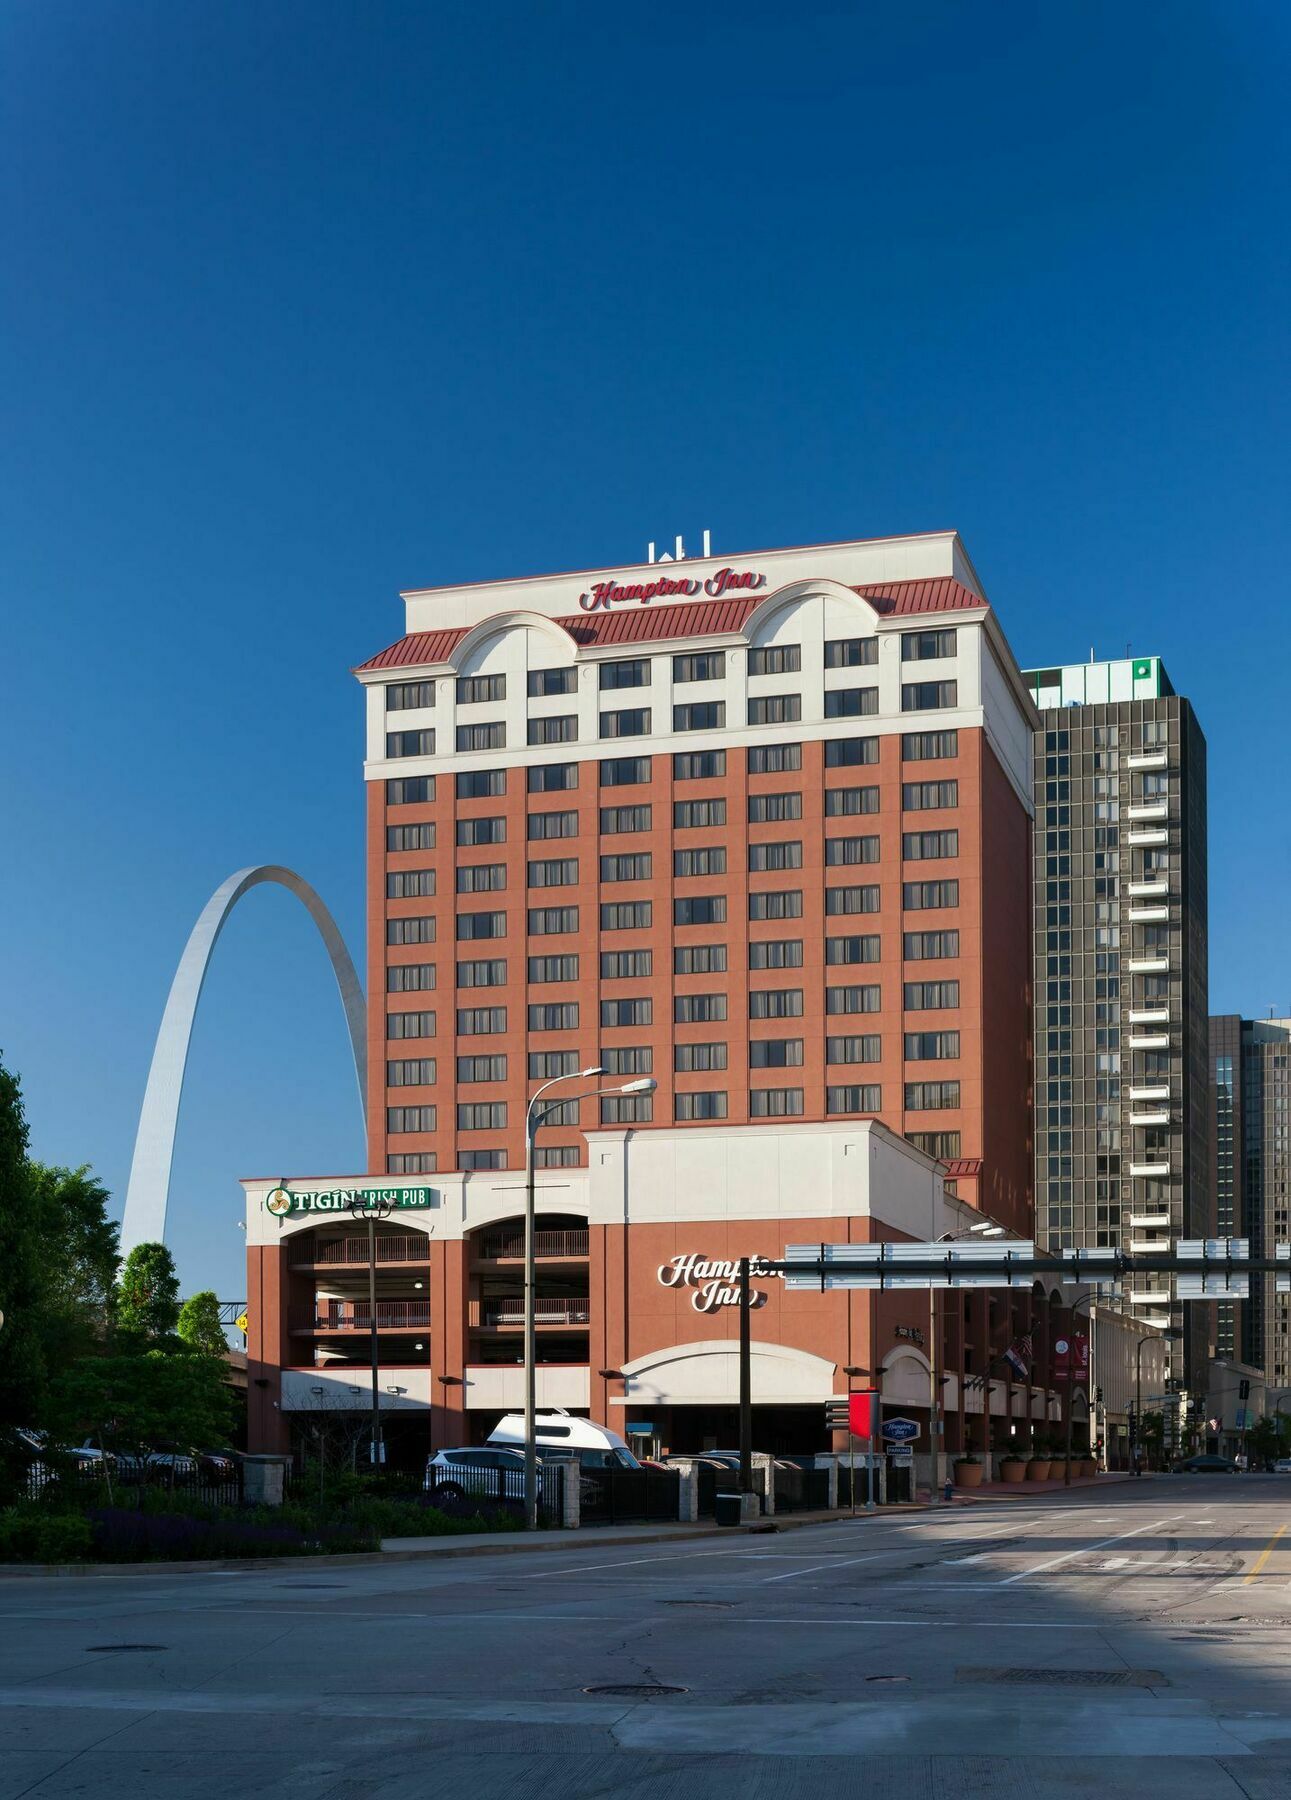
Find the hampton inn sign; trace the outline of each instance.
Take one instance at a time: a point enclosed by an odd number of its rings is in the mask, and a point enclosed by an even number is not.
[[[766,585],[765,574],[724,567],[702,582],[698,578],[657,576],[646,582],[623,583],[608,581],[596,583],[579,596],[579,605],[585,612],[633,602],[644,604],[663,597],[693,597],[701,594],[714,598],[733,592],[756,590]]]
[[[721,1306],[738,1306],[739,1298],[739,1260],[708,1260],[698,1253],[677,1255],[657,1270],[659,1283],[668,1288],[692,1287],[691,1304],[697,1312],[708,1313]],[[751,1276],[766,1278],[775,1274],[759,1256],[749,1258]],[[768,1297],[764,1291],[751,1290],[751,1307],[755,1309],[765,1304]]]

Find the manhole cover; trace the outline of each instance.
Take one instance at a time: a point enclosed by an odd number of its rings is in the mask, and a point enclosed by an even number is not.
[[[1194,1643],[1227,1643],[1233,1640],[1229,1634],[1190,1632],[1184,1633],[1172,1634],[1171,1641]]]
[[[869,1683],[907,1683],[911,1678],[907,1675],[872,1674],[864,1678]]]
[[[725,1601],[694,1599],[668,1599],[659,1603],[667,1606],[706,1609],[730,1609],[737,1603],[730,1601]]]
[[[1113,1686],[1157,1687],[1169,1685],[1160,1672],[1151,1670],[1090,1670],[1025,1668],[958,1668],[955,1673],[956,1682],[984,1684],[1086,1686],[1108,1687]]]
[[[100,1644],[85,1647],[87,1652],[104,1653],[137,1652],[151,1652],[166,1651],[169,1647],[158,1644],[136,1643],[117,1643],[115,1644]]]
[[[284,1587],[289,1588],[293,1591],[300,1589],[340,1589],[345,1584],[323,1581],[306,1581],[296,1581],[279,1584]]]
[[[583,1691],[590,1695],[632,1698],[661,1697],[682,1694],[688,1691],[685,1687],[656,1683],[620,1684],[604,1684],[585,1687]]]

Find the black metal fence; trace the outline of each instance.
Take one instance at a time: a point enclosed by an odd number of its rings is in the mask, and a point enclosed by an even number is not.
[[[858,1458],[855,1470],[855,1500],[858,1507],[866,1504],[872,1498],[877,1504],[880,1499],[879,1473],[877,1469],[867,1469]],[[846,1460],[840,1459],[838,1466],[838,1504],[840,1508],[850,1509],[852,1505],[852,1468]]]
[[[106,1464],[100,1461],[82,1462],[53,1458],[46,1462],[33,1462],[25,1468],[18,1480],[18,1497],[62,1508],[70,1501],[79,1506],[110,1505],[119,1508],[143,1507],[145,1495],[175,1493],[213,1505],[236,1506],[244,1499],[242,1464],[232,1460],[227,1467],[200,1463],[189,1466],[186,1459],[175,1465],[125,1457]]]
[[[788,1514],[793,1512],[827,1510],[829,1506],[829,1473],[828,1469],[804,1468],[795,1464],[777,1461],[773,1467],[774,1505],[776,1514]]]
[[[697,1482],[697,1510],[699,1518],[715,1517],[717,1493],[739,1492],[739,1474],[737,1469],[723,1464],[701,1461],[694,1465]]]
[[[432,1470],[423,1497],[431,1504],[453,1517],[468,1517],[482,1512],[503,1511],[517,1518],[523,1518],[525,1497],[524,1472],[522,1467],[511,1468],[456,1465],[450,1468]],[[558,1526],[564,1521],[564,1482],[577,1473],[573,1466],[562,1463],[539,1463],[538,1468],[538,1511],[541,1522]]]
[[[616,1523],[634,1521],[676,1521],[679,1515],[680,1475],[675,1471],[648,1469],[583,1469],[579,1475],[580,1516],[582,1523]]]

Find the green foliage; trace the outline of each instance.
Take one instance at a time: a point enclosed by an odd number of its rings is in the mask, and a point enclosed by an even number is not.
[[[43,1292],[39,1311],[47,1365],[52,1369],[71,1359],[100,1352],[105,1346],[115,1301],[115,1286],[119,1264],[119,1226],[107,1217],[108,1192],[86,1165],[74,1170],[29,1162],[28,1171],[38,1217],[42,1247],[41,1268]]]
[[[1247,1448],[1253,1460],[1273,1460],[1288,1454],[1288,1447],[1291,1443],[1291,1419],[1283,1414],[1276,1417],[1262,1417],[1247,1431]]]
[[[73,1512],[52,1512],[37,1507],[15,1506],[0,1510],[0,1562],[25,1561],[56,1563],[86,1561],[91,1554],[92,1528],[89,1518]]]
[[[39,1421],[46,1387],[48,1366],[40,1320],[42,1253],[39,1211],[26,1154],[28,1135],[18,1078],[0,1064],[0,1307],[5,1319],[0,1331],[0,1425],[32,1425]]]
[[[194,1350],[223,1360],[229,1347],[219,1317],[219,1302],[214,1290],[203,1290],[193,1295],[183,1303],[179,1313],[177,1327],[179,1337]]]
[[[122,1334],[153,1345],[163,1345],[175,1336],[180,1311],[178,1278],[171,1252],[162,1243],[141,1243],[129,1253],[122,1268],[117,1290],[116,1309],[118,1327]]]
[[[160,1446],[202,1447],[225,1442],[231,1429],[232,1401],[225,1384],[225,1365],[214,1357],[183,1350],[169,1352],[155,1349],[133,1354],[116,1354],[80,1361],[61,1372],[50,1391],[50,1411],[57,1439],[76,1443],[91,1435],[109,1450],[139,1451]]]

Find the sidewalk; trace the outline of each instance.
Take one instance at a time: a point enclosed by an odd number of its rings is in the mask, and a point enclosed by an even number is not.
[[[1025,1499],[1049,1493],[1085,1489],[1094,1489],[1135,1479],[1128,1471],[1103,1472],[1090,1478],[1074,1478],[1066,1485],[1061,1476],[1040,1481],[1027,1480],[1020,1483],[1007,1483],[999,1481],[984,1482],[977,1488],[954,1489],[956,1500],[972,1500],[979,1497]]]

